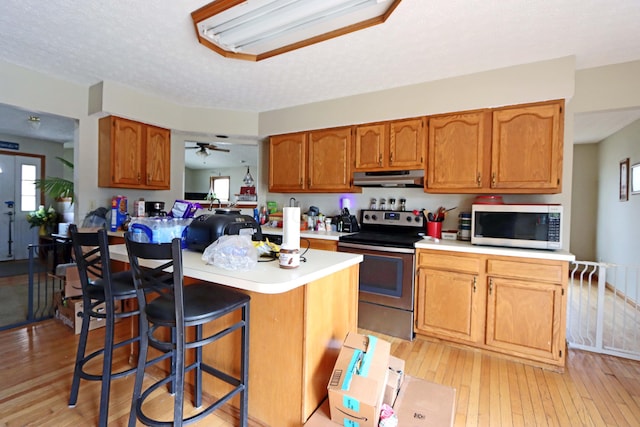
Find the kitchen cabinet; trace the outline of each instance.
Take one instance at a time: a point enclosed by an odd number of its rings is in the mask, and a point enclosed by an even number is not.
[[[500,108],[493,111],[491,160],[491,189],[504,193],[512,192],[527,193],[557,193],[561,191],[564,121],[564,100],[521,106]]]
[[[564,100],[548,102],[434,116],[429,118],[428,156],[425,191],[433,193],[493,193],[514,194],[557,193],[561,192],[563,142]]]
[[[308,133],[305,132],[291,134],[272,136],[270,139],[269,150],[269,192],[301,192],[306,189],[307,161],[307,145]]]
[[[480,279],[481,259],[477,256],[442,252],[437,253],[420,250],[418,257],[418,272],[416,296],[416,322],[415,327],[417,332],[446,339],[451,339],[472,344],[481,343],[484,336],[484,319],[476,314],[484,311],[484,282]]]
[[[435,116],[429,117],[428,136],[428,146],[427,177],[426,188],[433,192],[440,190],[444,192],[475,192],[489,187],[489,182],[491,154],[491,114],[489,110]]]
[[[446,251],[418,249],[418,261],[415,315],[415,333],[469,345],[556,369],[562,369],[565,362],[566,295],[568,271],[568,262],[562,261]]]
[[[488,287],[486,343],[487,347],[506,353],[564,366],[565,349],[566,301],[566,289],[568,273],[568,263],[561,262],[521,259],[512,259],[503,257],[487,259],[487,275]]]
[[[301,238],[301,249],[303,253],[305,248],[306,248],[305,241],[307,241],[310,249],[315,249],[331,251],[337,251],[337,247],[338,241],[336,240],[319,239],[309,238]]]
[[[324,193],[360,191],[352,186],[351,160],[352,127],[338,128],[325,129],[271,137],[270,142],[269,173],[269,191],[285,193],[290,192]]]
[[[101,187],[144,189],[170,189],[170,130],[114,116],[108,116],[99,120],[99,151],[98,184]]]
[[[412,170],[424,168],[425,156],[426,118],[420,117],[386,122],[361,125],[356,127],[353,149],[354,165],[354,171]]]

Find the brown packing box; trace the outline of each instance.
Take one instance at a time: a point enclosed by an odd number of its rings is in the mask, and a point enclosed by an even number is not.
[[[394,409],[398,418],[398,427],[450,427],[454,425],[456,392],[453,388],[433,383],[413,377],[406,376],[402,385]],[[339,425],[331,420],[329,402],[326,398],[320,406],[305,423],[303,427],[335,427]]]
[[[75,264],[66,268],[65,275],[65,281],[64,296],[67,298],[71,298],[82,295],[82,288],[80,280],[77,266]]]
[[[405,360],[390,355],[389,362],[389,372],[384,394],[383,403],[393,407],[397,396],[404,379]]]
[[[82,318],[77,315],[82,312],[83,306],[83,302],[81,298],[63,299],[61,292],[56,292],[54,298],[55,298],[56,312],[56,318],[60,320],[66,325],[73,329],[75,334],[79,334],[81,329]],[[105,319],[92,318],[90,322],[89,330],[91,330],[105,326]],[[121,312],[121,307],[119,301],[116,305],[116,312]],[[104,310],[104,303],[97,307],[98,310]],[[121,319],[116,319],[117,321]]]
[[[454,388],[430,382],[410,376],[405,376],[404,382],[401,388],[395,404],[394,409],[398,418],[398,426],[405,427],[446,427],[454,426],[455,412],[456,391]]]
[[[331,419],[342,425],[355,425],[356,422],[359,427],[377,427],[389,370],[390,343],[376,337],[350,332],[345,339],[333,370],[328,389]]]

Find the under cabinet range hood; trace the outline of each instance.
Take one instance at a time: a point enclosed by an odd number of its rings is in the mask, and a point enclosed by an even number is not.
[[[422,188],[424,185],[424,170],[403,170],[399,171],[365,172],[358,172],[354,173],[354,185],[362,187],[418,187]]]

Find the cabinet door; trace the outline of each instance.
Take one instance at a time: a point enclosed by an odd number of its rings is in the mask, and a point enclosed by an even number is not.
[[[498,109],[493,114],[492,158],[491,189],[501,189],[533,190],[527,192],[548,193],[556,193],[561,191],[563,137],[563,100],[554,102],[528,106]]]
[[[110,162],[111,174],[109,186],[128,188],[135,188],[143,184],[143,177],[144,169],[143,165],[144,157],[144,124],[129,120],[115,117],[111,117],[110,153]]]
[[[387,155],[386,157],[387,148],[388,128],[386,124],[374,124],[370,125],[364,125],[356,127],[354,142],[354,147],[353,151],[355,171],[374,171],[384,167],[386,165]]]
[[[495,348],[499,351],[538,360],[555,362],[565,358],[561,346],[562,329],[565,325],[561,318],[563,312],[562,308],[563,298],[562,285],[495,277],[488,277],[486,345]]]
[[[484,290],[479,288],[476,275],[420,268],[418,272],[418,280],[416,300],[416,331],[443,338],[472,343],[478,343],[482,341],[484,327],[480,313],[482,312],[481,303]]]
[[[389,129],[389,158],[388,163],[390,168],[395,169],[424,169],[425,155],[426,118],[413,118],[415,119],[399,120],[390,122]]]
[[[171,147],[170,134],[170,130],[151,126],[146,126],[145,159],[146,172],[145,181],[146,186],[156,189],[170,189],[170,151]]]
[[[429,121],[428,140],[427,190],[455,190],[459,192],[476,192],[489,186],[489,177],[491,116],[489,111],[465,113],[431,117]]]
[[[313,131],[309,133],[309,153],[307,189],[314,192],[318,191],[333,192],[346,191],[351,189],[351,164],[350,157],[352,128],[348,127]]]
[[[299,192],[306,189],[307,163],[307,132],[274,136],[270,138],[269,151],[269,191],[276,192]]]
[[[304,239],[303,237],[301,244],[303,248],[305,245],[304,240],[308,241],[310,249],[315,249],[331,251],[337,251],[337,241],[333,240],[317,239]]]

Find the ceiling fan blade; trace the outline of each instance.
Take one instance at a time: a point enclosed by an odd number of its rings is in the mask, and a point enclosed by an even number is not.
[[[205,147],[208,149],[215,151],[228,152],[230,152],[230,149],[220,148],[214,145],[206,145]]]

